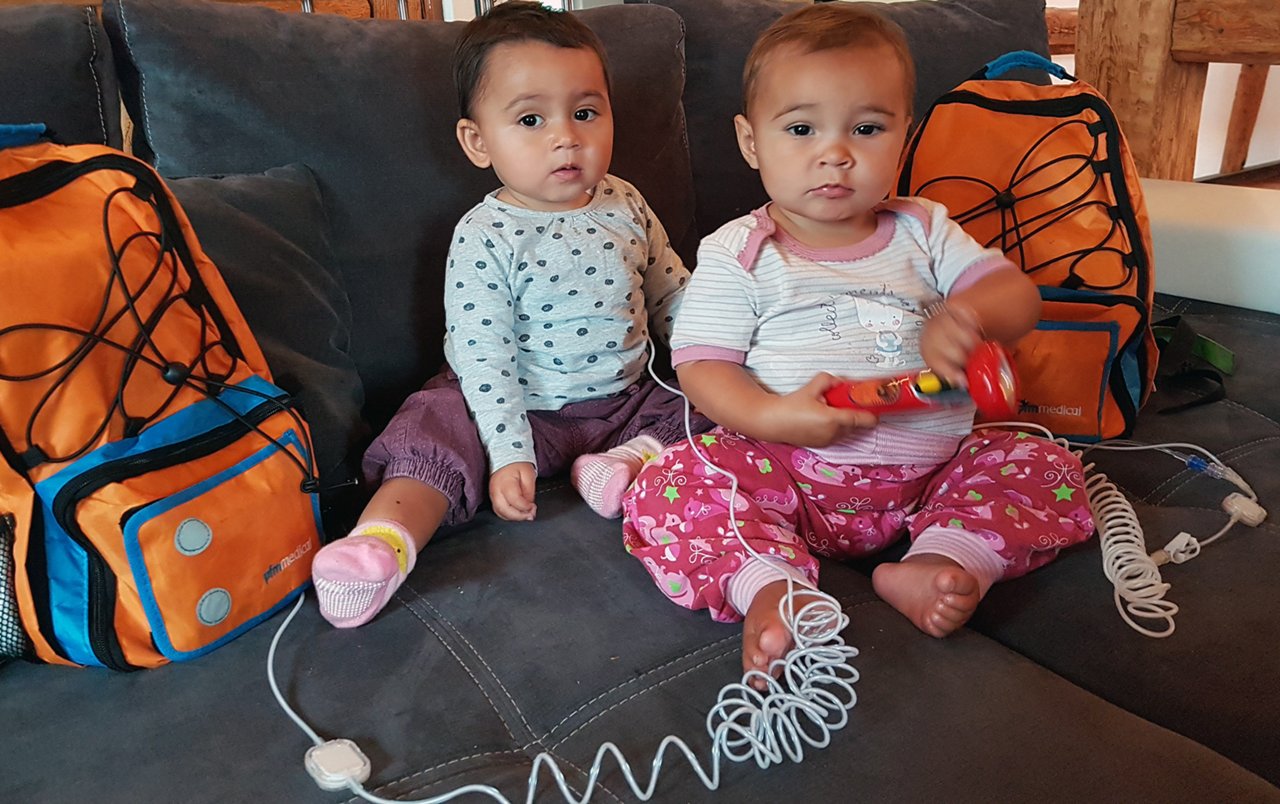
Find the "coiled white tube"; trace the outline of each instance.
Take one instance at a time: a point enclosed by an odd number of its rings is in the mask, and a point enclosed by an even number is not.
[[[1085,491],[1099,535],[1104,573],[1113,586],[1115,603],[1122,619],[1138,632],[1154,638],[1166,638],[1174,632],[1173,616],[1178,612],[1178,605],[1163,598],[1171,586],[1162,579],[1156,562],[1148,555],[1141,526],[1132,505],[1103,472],[1092,472],[1094,464],[1085,466],[1086,479]],[[1139,623],[1137,619],[1163,621],[1166,626],[1161,630],[1153,630]]]

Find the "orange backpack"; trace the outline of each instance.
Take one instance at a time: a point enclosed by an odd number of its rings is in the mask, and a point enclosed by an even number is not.
[[[230,640],[295,597],[309,580],[310,559],[319,543],[318,503],[307,426],[272,380],[260,350],[217,271],[200,249],[182,210],[153,170],[131,156],[100,146],[61,146],[38,142],[0,150],[0,503],[0,555],[13,563],[0,569],[0,632],[13,638],[15,619],[20,623],[26,657],[54,663],[130,670],[199,656]]]
[[[1134,164],[1113,112],[1097,91],[1038,54],[1019,50],[991,62],[978,75],[936,100],[909,140],[898,177],[897,194],[921,196],[943,203],[957,222],[983,245],[1000,248],[1039,285],[1044,304],[1041,323],[1016,346],[1014,357],[1023,390],[1019,416],[1074,440],[1093,441],[1129,434],[1153,386],[1159,353],[1150,322],[1154,283],[1149,223]],[[1036,67],[1073,83],[1046,86],[992,79],[1015,67]]]

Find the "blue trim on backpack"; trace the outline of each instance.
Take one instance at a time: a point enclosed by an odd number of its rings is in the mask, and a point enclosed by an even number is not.
[[[247,621],[218,639],[194,650],[182,651],[174,647],[168,634],[164,618],[155,597],[150,574],[139,540],[139,531],[147,522],[251,469],[282,450],[275,444],[269,444],[235,465],[179,493],[169,496],[138,510],[129,520],[123,532],[124,543],[133,577],[152,632],[152,638],[158,651],[173,662],[197,658],[227,643],[272,615],[295,598],[307,584],[302,585],[288,593],[280,602],[251,620]],[[294,447],[305,454],[305,448],[295,430],[289,429],[277,439],[281,444]],[[317,532],[320,527],[318,494],[310,494]]]
[[[1060,79],[1071,81],[1077,80],[1065,68],[1037,53],[1026,50],[1020,50],[1007,53],[987,63],[979,72],[980,77],[990,79],[997,78],[1013,69],[1024,68],[1040,70]]]
[[[27,146],[36,143],[46,135],[47,127],[42,123],[29,123],[25,124],[0,124],[0,148]]]
[[[57,473],[36,484],[34,488],[42,509],[51,619],[55,637],[70,661],[87,666],[104,666],[92,648],[89,630],[89,605],[90,601],[88,557],[84,550],[55,520],[52,504],[59,490],[82,474],[109,462],[178,443],[234,420],[220,402],[242,415],[264,401],[261,393],[273,399],[285,398],[285,392],[258,376],[252,375],[239,384],[224,389],[217,400],[202,400],[155,423],[137,436],[109,443],[75,461]],[[236,392],[242,388],[256,393]]]

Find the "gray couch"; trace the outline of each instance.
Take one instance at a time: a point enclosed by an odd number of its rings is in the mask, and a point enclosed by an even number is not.
[[[62,140],[120,144],[117,86],[135,123],[133,148],[171,179],[205,247],[227,276],[281,381],[300,397],[315,428],[331,537],[351,522],[368,490],[349,485],[360,449],[400,400],[440,364],[441,268],[450,229],[494,181],[461,159],[452,136],[455,109],[447,64],[457,25],[351,21],[179,0],[109,0],[101,24],[92,12],[58,5],[0,9],[0,120],[45,120]],[[1274,609],[1280,531],[1272,518],[1255,530],[1238,528],[1191,563],[1164,568],[1180,611],[1174,636],[1160,641],[1139,636],[1119,620],[1094,540],[1031,576],[994,588],[969,626],[945,641],[927,638],[873,594],[866,567],[824,563],[821,584],[849,614],[846,642],[858,648],[857,704],[829,747],[768,769],[725,762],[719,792],[707,792],[681,757],[668,754],[655,801],[1280,801],[1280,631]],[[642,770],[666,733],[679,734],[707,762],[705,719],[719,689],[738,674],[740,630],[668,604],[620,544],[618,524],[594,517],[563,479],[539,486],[537,523],[512,525],[487,513],[438,537],[387,611],[359,630],[335,631],[307,604],[284,637],[276,660],[284,694],[322,736],[355,739],[373,762],[369,789],[388,799],[434,796],[466,783],[492,783],[514,801],[523,798],[532,757],[549,751],[579,794],[597,746],[611,740]],[[279,616],[202,659],[129,675],[12,662],[0,667],[0,800],[19,802],[338,801],[351,795],[319,791],[301,766],[309,742],[277,707],[266,684],[265,661]],[[763,200],[757,181],[737,156],[731,132],[738,71],[753,36],[790,4],[774,0],[670,0],[583,12],[606,42],[613,65],[618,138],[614,171],[640,186],[687,258],[701,235]],[[1280,317],[1163,295],[1158,303],[1236,351],[1240,365],[1223,402],[1167,416],[1157,411],[1195,389],[1162,388],[1141,417],[1136,439],[1197,442],[1219,454],[1254,484],[1264,504],[1280,498],[1280,402],[1270,370],[1280,346]],[[881,7],[905,26],[921,70],[918,109],[1007,49],[1046,50],[1042,0],[939,0]],[[1218,529],[1226,487],[1156,453],[1098,456],[1099,464],[1133,500],[1154,548],[1182,529],[1201,536]],[[595,801],[635,801],[613,762],[605,763]]]

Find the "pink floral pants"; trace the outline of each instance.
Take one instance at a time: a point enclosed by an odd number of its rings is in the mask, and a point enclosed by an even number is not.
[[[1093,531],[1079,458],[1057,445],[1026,433],[1001,430],[978,431],[963,440],[954,458],[939,465],[846,466],[826,463],[808,449],[759,441],[719,428],[696,438],[700,449],[713,463],[734,473],[740,481],[733,512],[743,536],[759,554],[782,560],[799,569],[816,586],[819,566],[813,554],[834,558],[852,558],[879,552],[908,532],[913,540],[932,525],[965,531],[994,551],[1004,565],[1002,579],[1017,577],[1052,560],[1062,548],[1086,540]],[[704,466],[686,441],[680,441],[644,467],[624,499],[624,543],[628,552],[642,562],[662,591],[677,604],[693,609],[708,608],[715,621],[736,621],[742,617],[727,601],[726,583],[749,557],[729,527],[730,480]]]

